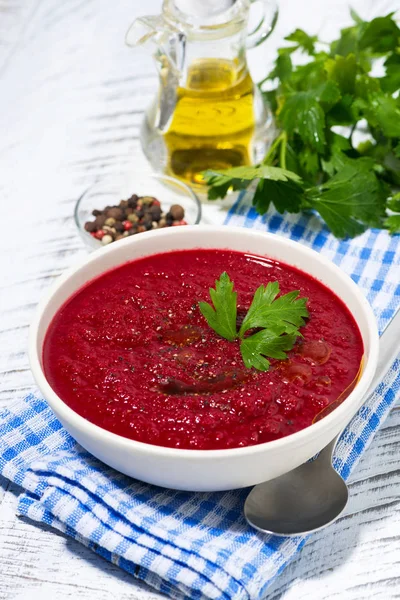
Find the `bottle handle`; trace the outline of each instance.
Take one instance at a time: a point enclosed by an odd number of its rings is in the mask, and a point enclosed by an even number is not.
[[[246,44],[248,49],[254,48],[260,44],[271,34],[275,27],[278,17],[278,7],[275,0],[250,0],[251,5],[262,4],[262,15],[259,22],[252,31],[248,33]]]
[[[164,24],[161,16],[151,16],[138,17],[131,25],[128,30],[125,37],[126,46],[133,47],[145,44],[156,36],[158,32],[162,32],[164,29]]]
[[[125,40],[126,45],[130,47],[134,47],[147,44],[149,42],[153,42],[160,51],[168,60],[171,68],[181,73],[184,67],[186,46],[186,36],[178,30],[166,23],[162,16],[152,16],[138,17],[131,25],[126,33]]]
[[[184,34],[166,23],[162,15],[141,17],[135,20],[128,30],[126,37],[126,44],[131,47],[143,45],[151,41],[156,48],[154,55],[160,82],[157,108],[155,114],[155,128],[165,133],[170,123],[177,101],[177,91],[184,66],[186,49],[186,38]]]

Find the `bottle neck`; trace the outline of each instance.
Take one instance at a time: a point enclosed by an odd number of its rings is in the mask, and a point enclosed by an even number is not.
[[[218,72],[225,72],[228,78],[236,79],[240,79],[247,70],[246,56],[244,42],[240,36],[235,36],[237,39],[227,38],[220,40],[217,45],[213,42],[192,42],[188,44],[186,48],[185,67],[182,72],[181,81],[183,86],[193,88],[193,72],[197,72],[197,77],[213,78],[213,71],[216,77]]]
[[[227,12],[235,4],[237,0],[173,0],[176,8],[181,14],[188,15],[204,20],[209,20]]]
[[[207,39],[218,39],[233,34],[238,30],[246,28],[250,4],[250,0],[164,0],[163,5],[163,17],[173,26],[184,33],[188,38]]]

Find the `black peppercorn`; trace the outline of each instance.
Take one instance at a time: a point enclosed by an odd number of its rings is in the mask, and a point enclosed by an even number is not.
[[[117,207],[113,207],[107,211],[107,216],[113,218],[117,220],[121,220],[123,216],[123,212],[121,208]]]
[[[101,229],[105,222],[107,217],[103,214],[97,216],[94,222],[96,226],[96,229]]]
[[[114,225],[114,227],[118,233],[122,233],[125,229],[123,223],[120,221],[116,221]]]
[[[161,217],[161,208],[159,205],[155,204],[154,204],[150,207],[150,211],[149,211],[152,216],[152,219],[155,221],[159,221]]]
[[[86,231],[90,233],[96,231],[97,228],[95,222],[86,222],[84,226]]]
[[[135,194],[133,194],[128,200],[128,206],[132,208],[135,208],[137,204],[138,198],[139,197]]]
[[[173,216],[173,220],[181,221],[184,217],[184,210],[182,206],[177,204],[171,206],[169,213]]]

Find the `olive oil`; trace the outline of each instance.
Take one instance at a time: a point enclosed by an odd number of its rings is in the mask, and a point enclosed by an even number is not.
[[[255,124],[254,105],[254,85],[246,67],[239,68],[237,61],[217,59],[202,59],[193,62],[189,68],[185,87],[179,87],[177,91],[177,101],[172,120],[164,139],[168,155],[168,170],[170,174],[185,180],[192,184],[203,184],[201,172],[207,169],[225,169],[230,167],[250,164],[252,160],[252,142]]]

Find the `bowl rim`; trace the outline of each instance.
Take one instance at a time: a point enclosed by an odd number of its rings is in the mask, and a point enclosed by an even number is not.
[[[368,359],[357,384],[347,398],[335,409],[319,421],[301,430],[278,439],[244,447],[223,449],[187,449],[166,447],[130,439],[105,429],[89,421],[70,408],[55,392],[46,379],[37,350],[37,340],[40,322],[53,295],[78,271],[89,264],[100,260],[104,256],[116,251],[116,245],[111,244],[81,258],[61,275],[48,289],[39,302],[29,330],[28,356],[32,373],[39,388],[51,409],[74,428],[84,432],[86,436],[100,440],[105,443],[118,444],[122,449],[160,457],[213,460],[217,459],[250,456],[270,450],[278,451],[288,445],[299,448],[311,433],[317,437],[330,429],[329,425],[341,420],[341,416],[345,414],[349,405],[357,396],[364,400],[376,370],[379,351],[379,335],[376,320],[370,305],[354,281],[339,267],[327,258],[310,248],[295,241],[273,233],[240,227],[220,225],[187,225],[184,230],[193,230],[193,234],[200,229],[216,233],[224,232],[239,235],[257,235],[282,242],[295,250],[300,249],[307,256],[315,258],[329,269],[333,270],[346,286],[351,288],[364,311],[370,342],[370,350]],[[139,236],[132,236],[120,241],[119,248],[123,244],[128,245],[137,243],[150,235],[167,236],[176,235],[174,232],[182,228],[170,228],[149,232],[144,232]],[[357,324],[357,316],[351,313]],[[357,409],[363,404],[359,402]],[[77,291],[73,290],[70,297]]]
[[[177,185],[184,189],[187,196],[192,199],[197,208],[197,213],[195,221],[192,225],[197,225],[200,223],[202,216],[202,205],[198,196],[194,190],[182,180],[162,173],[140,173],[139,177],[144,177],[158,181],[161,183],[164,181]],[[74,222],[79,234],[84,236],[84,240],[93,247],[93,238],[82,226],[78,215],[81,204],[90,191],[107,181],[115,181],[116,177],[115,174],[108,174],[98,178],[88,187],[84,190],[75,203],[73,213]],[[134,170],[131,174],[130,175],[134,176]],[[103,246],[99,245],[99,249]]]

